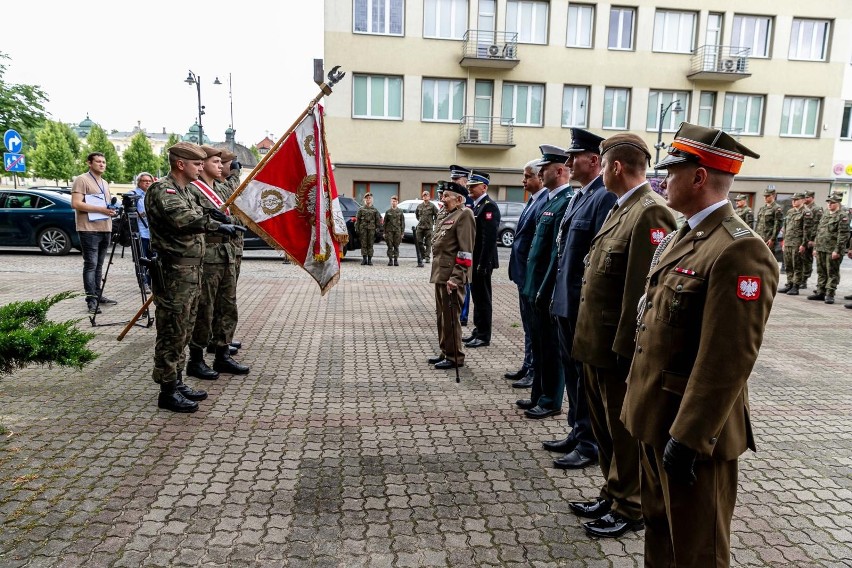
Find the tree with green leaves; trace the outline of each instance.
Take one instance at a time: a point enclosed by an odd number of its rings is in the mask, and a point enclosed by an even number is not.
[[[123,155],[124,166],[126,174],[131,178],[142,171],[146,171],[155,175],[159,166],[159,159],[154,155],[152,147],[146,135],[140,131],[132,138],[130,143]]]
[[[99,125],[95,124],[91,129],[86,139],[85,149],[81,154],[81,165],[83,169],[81,171],[85,172],[88,168],[88,164],[85,157],[92,152],[100,152],[104,155],[107,165],[103,178],[111,183],[130,181],[125,174],[121,159],[114,146],[108,139],[107,134]]]
[[[179,135],[172,133],[169,137],[164,147],[161,152],[160,163],[161,175],[164,176],[170,171],[170,166],[168,156],[168,148],[181,141],[181,139]]]
[[[45,105],[47,101],[47,94],[37,85],[22,85],[7,83],[4,78],[7,67],[5,61],[11,59],[4,53],[0,52],[0,124],[5,128],[12,128],[20,131],[40,126],[46,119]]]
[[[63,180],[67,181],[79,173],[78,168],[77,158],[71,148],[65,135],[65,125],[49,120],[42,129],[37,132],[35,148],[27,152],[27,157],[29,169],[34,176],[55,181]]]

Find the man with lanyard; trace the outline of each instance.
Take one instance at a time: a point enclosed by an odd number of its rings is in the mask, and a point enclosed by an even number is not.
[[[102,278],[102,269],[110,242],[112,230],[112,219],[118,212],[110,206],[112,200],[107,183],[102,176],[107,166],[104,154],[99,152],[92,152],[87,157],[89,171],[75,179],[72,188],[72,207],[76,213],[76,225],[81,245],[83,260],[83,280],[88,310],[91,314],[99,312],[98,304],[118,304],[113,300],[99,295]]]
[[[150,230],[144,206],[144,199],[145,193],[153,182],[153,175],[147,172],[140,172],[136,177],[136,188],[127,193],[134,199],[136,208],[137,220],[137,230],[140,238],[141,246],[141,253],[144,258],[150,258]],[[146,290],[150,291],[150,274],[147,268],[143,268],[145,276],[145,283]]]

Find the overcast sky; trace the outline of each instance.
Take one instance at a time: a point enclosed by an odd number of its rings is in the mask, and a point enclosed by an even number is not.
[[[237,141],[250,147],[269,133],[278,138],[319,91],[313,80],[313,59],[323,57],[323,0],[280,0],[187,2],[180,0],[147,0],[135,3],[100,0],[29,0],[5,15],[0,38],[0,51],[10,56],[5,77],[7,82],[39,85],[47,93],[50,118],[68,123],[82,121],[87,115],[107,130],[129,131],[138,123],[149,132],[176,132],[182,134],[197,120],[197,88],[184,82],[190,69],[202,78],[201,97],[207,113],[202,117],[205,134],[215,142],[223,140],[230,121],[228,74],[232,76],[233,118]],[[217,76],[223,85],[212,84]]]

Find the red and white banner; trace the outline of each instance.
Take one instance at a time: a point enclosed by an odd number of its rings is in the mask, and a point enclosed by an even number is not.
[[[243,189],[234,202],[234,209],[250,228],[271,246],[285,252],[317,281],[323,295],[338,281],[340,266],[340,246],[349,237],[339,204],[337,190],[325,142],[322,105],[316,105],[311,113],[306,116],[260,168],[251,173]]]

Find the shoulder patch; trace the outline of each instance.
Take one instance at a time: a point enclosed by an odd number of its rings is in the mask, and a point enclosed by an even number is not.
[[[744,224],[736,215],[732,217],[728,217],[721,222],[723,226],[731,236],[735,240],[746,237],[755,236],[755,233]]]
[[[653,206],[656,202],[650,197],[646,197],[642,202],[643,207]]]

